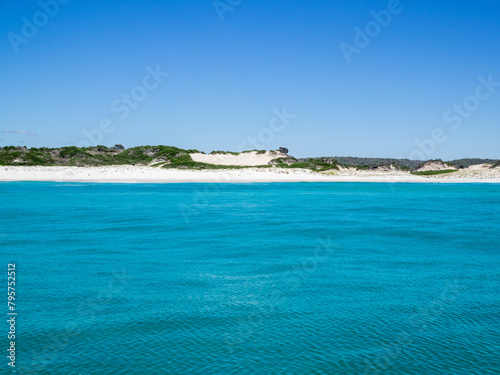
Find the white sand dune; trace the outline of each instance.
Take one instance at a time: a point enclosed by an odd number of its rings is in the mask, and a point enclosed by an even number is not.
[[[272,159],[287,157],[287,155],[277,151],[267,151],[264,153],[259,153],[255,150],[250,152],[245,152],[237,155],[226,153],[228,154],[202,154],[200,153],[190,154],[193,161],[206,163],[208,164],[232,166],[253,166],[268,165]]]
[[[56,181],[79,182],[162,183],[201,182],[217,183],[236,182],[333,182],[337,181],[366,182],[487,182],[500,183],[500,169],[490,169],[486,168],[478,169],[467,168],[453,173],[433,176],[415,176],[407,172],[393,171],[387,172],[346,170],[329,173],[320,173],[302,169],[260,168],[231,169],[219,170],[187,170],[156,168],[144,166],[115,166],[93,167],[46,167],[0,166],[0,181]]]
[[[457,168],[451,165],[446,165],[448,164],[441,162],[443,161],[428,161],[422,166],[416,170],[417,172],[432,171],[454,170],[457,170]]]

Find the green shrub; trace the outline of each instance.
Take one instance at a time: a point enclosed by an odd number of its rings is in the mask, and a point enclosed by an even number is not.
[[[0,153],[0,165],[18,165],[17,163],[13,163],[13,161],[17,158],[21,156],[21,153],[18,151],[14,151],[10,152],[4,152]],[[8,149],[11,150],[13,149]]]
[[[73,158],[77,156],[89,156],[91,155],[87,153],[85,148],[79,148],[75,146],[69,146],[67,147],[63,147],[60,151],[59,156],[66,159]]]
[[[225,155],[231,154],[229,155],[236,155],[236,156],[240,154],[241,153],[235,152],[223,151],[217,150],[219,151],[213,151],[209,153],[214,155],[218,154]]]
[[[321,172],[321,171],[325,171],[333,169],[339,170],[337,165],[324,162],[315,161],[313,162],[300,162],[289,165],[283,164],[279,164],[278,166],[286,168],[297,168],[308,169]]]
[[[430,175],[436,175],[449,173],[456,172],[456,170],[441,170],[439,171],[428,171],[412,172],[412,174],[417,175],[427,176]]]

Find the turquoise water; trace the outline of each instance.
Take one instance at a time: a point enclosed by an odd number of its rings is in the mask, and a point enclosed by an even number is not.
[[[6,272],[8,262],[17,262],[17,302],[16,374],[449,374],[500,374],[500,184],[404,184],[348,183],[220,184],[96,184],[1,182],[0,257]],[[1,341],[7,349],[7,324]],[[8,370],[7,359],[3,356],[2,370]]]

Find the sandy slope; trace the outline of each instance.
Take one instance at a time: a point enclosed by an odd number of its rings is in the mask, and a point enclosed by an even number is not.
[[[0,181],[38,181],[101,182],[144,182],[165,183],[188,182],[209,182],[213,183],[236,182],[327,182],[342,181],[391,182],[493,182],[500,183],[500,169],[478,169],[474,170],[466,169],[450,174],[427,177],[411,175],[406,172],[399,172],[395,171],[387,172],[358,171],[346,170],[329,174],[323,174],[300,169],[260,168],[250,168],[231,170],[180,170],[156,168],[141,166],[74,167],[35,167],[1,166],[0,171]]]
[[[200,153],[190,154],[191,158],[195,161],[209,164],[233,166],[254,166],[267,165],[271,160],[288,156],[277,151],[272,153],[268,151],[265,153],[259,154],[255,151],[248,152],[242,153],[237,155],[229,154],[202,154]]]
[[[480,164],[478,165],[473,165],[467,168],[458,170],[457,172],[446,174],[440,175],[439,178],[444,180],[455,179],[492,179],[499,178],[500,174],[500,168],[494,168],[492,169],[490,164]]]
[[[453,166],[448,165],[440,161],[429,161],[415,171],[421,172],[428,171],[433,171],[452,170],[457,170],[457,168]]]

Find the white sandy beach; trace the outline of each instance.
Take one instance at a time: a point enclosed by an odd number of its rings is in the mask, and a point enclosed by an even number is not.
[[[412,175],[408,172],[392,171],[385,172],[344,170],[332,173],[321,173],[300,169],[291,169],[271,168],[267,169],[257,168],[234,169],[228,170],[187,170],[156,168],[144,166],[123,166],[79,167],[56,166],[52,167],[0,166],[0,181],[48,181],[71,182],[146,183],[176,183],[191,182],[224,183],[279,182],[417,182],[431,182],[452,183],[463,182],[500,183],[500,168],[493,169],[473,167],[463,169],[453,173],[428,177]]]

